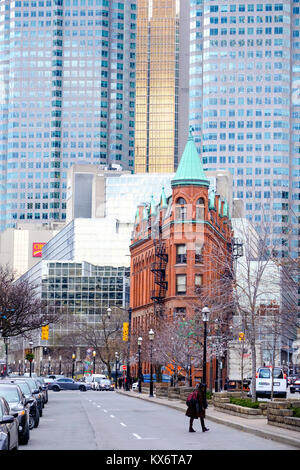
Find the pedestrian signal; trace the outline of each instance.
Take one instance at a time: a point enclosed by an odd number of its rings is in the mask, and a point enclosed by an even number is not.
[[[48,340],[49,334],[49,325],[47,325],[42,327],[41,338],[43,340]]]
[[[240,334],[239,332],[239,341],[244,341],[245,335],[242,331]]]
[[[129,324],[128,322],[124,322],[123,325],[123,341],[128,341],[128,336]]]

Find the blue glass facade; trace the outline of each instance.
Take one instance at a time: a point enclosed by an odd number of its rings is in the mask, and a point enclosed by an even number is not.
[[[0,82],[1,86],[0,105],[1,124],[0,133],[0,229],[14,227],[18,220],[34,221],[64,220],[66,215],[66,180],[67,168],[74,163],[82,161],[99,165],[118,164],[125,169],[133,169],[134,161],[135,56],[136,32],[136,0],[114,2],[107,0],[27,0],[17,1],[5,0],[0,3]]]
[[[269,242],[280,256],[291,255],[297,258],[299,251],[300,189],[299,134],[300,124],[300,75],[299,0],[287,1],[246,1],[191,0],[190,61],[190,103],[189,118],[194,130],[195,139],[206,169],[229,169],[233,176],[234,186],[234,197],[244,199],[246,216],[259,230],[265,222],[270,228]]]

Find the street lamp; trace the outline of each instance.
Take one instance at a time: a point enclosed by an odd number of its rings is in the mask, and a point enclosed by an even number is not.
[[[107,314],[108,318],[110,318],[112,311],[112,310],[109,306],[107,309]]]
[[[202,310],[202,317],[204,325],[204,331],[203,360],[203,370],[202,381],[205,385],[205,395],[206,393],[206,352],[207,330],[207,324],[209,320],[210,311],[208,307],[206,305]]]
[[[61,375],[61,367],[62,363],[61,365],[62,358],[60,354],[59,359],[59,375]]]
[[[129,391],[130,389],[130,380],[131,382],[130,373],[130,349],[131,331],[131,320],[132,310],[130,307],[128,310],[129,321],[128,328],[128,338],[127,357],[127,371],[126,390]]]
[[[118,352],[115,352],[115,387],[117,390],[118,386],[117,377],[117,373],[118,357],[119,359],[118,355]]]
[[[72,355],[72,379],[74,378],[75,368],[75,362],[76,356],[74,352]]]
[[[5,348],[5,362],[6,366],[5,367],[5,371],[4,376],[7,376],[8,374],[8,351],[9,337],[6,336],[2,339],[4,340]]]
[[[141,373],[142,375],[141,366],[141,351],[142,337],[139,337],[138,340],[138,362],[139,360],[138,369],[138,390],[140,394],[141,392]]]
[[[152,357],[153,349],[154,331],[151,329],[148,334],[149,335],[150,345],[150,390],[149,397],[153,397],[153,364]]]
[[[29,372],[29,376],[32,377],[32,359],[30,359],[29,362],[29,368],[30,366]],[[29,346],[32,354],[32,349],[33,343],[32,341],[29,341]]]
[[[51,356],[48,356],[48,375],[52,374],[51,373]]]
[[[93,374],[95,374],[95,362],[96,352],[94,349],[93,354]]]

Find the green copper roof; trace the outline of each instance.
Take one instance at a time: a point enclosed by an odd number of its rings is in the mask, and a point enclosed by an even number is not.
[[[209,194],[209,208],[210,210],[214,210],[215,208],[215,191],[213,188]]]
[[[148,220],[148,210],[146,204],[144,204],[143,215],[143,219],[141,220],[146,221]]]
[[[192,134],[191,128],[190,127],[189,137],[183,153],[177,170],[174,178],[171,182],[171,187],[180,186],[185,186],[189,185],[198,186],[204,186],[209,187],[209,181],[206,176],[202,164],[201,159],[198,153]]]
[[[160,201],[161,208],[167,208],[168,206],[167,199],[164,189],[164,187],[162,187],[162,191]]]
[[[153,193],[151,197],[150,208],[150,215],[152,216],[156,216],[157,214],[156,205],[154,200]]]

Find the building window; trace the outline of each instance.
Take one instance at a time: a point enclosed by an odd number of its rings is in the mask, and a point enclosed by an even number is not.
[[[203,251],[204,245],[202,244],[197,244],[196,242],[195,247],[195,263],[203,263]]]
[[[195,292],[196,294],[200,294],[202,289],[203,283],[203,275],[201,274],[195,274]]]
[[[181,197],[177,199],[176,203],[175,216],[176,220],[185,220],[187,215],[187,211],[186,202],[184,198]]]
[[[204,214],[205,205],[204,200],[203,198],[199,198],[196,203],[196,220],[204,220]]]
[[[182,295],[186,294],[186,275],[184,274],[178,274],[180,275],[176,275],[176,294],[178,295]]]
[[[184,307],[175,307],[173,313],[173,318],[176,319],[180,319],[184,320],[186,315],[186,308]]]
[[[186,245],[176,245],[176,264],[185,263],[187,262]]]

